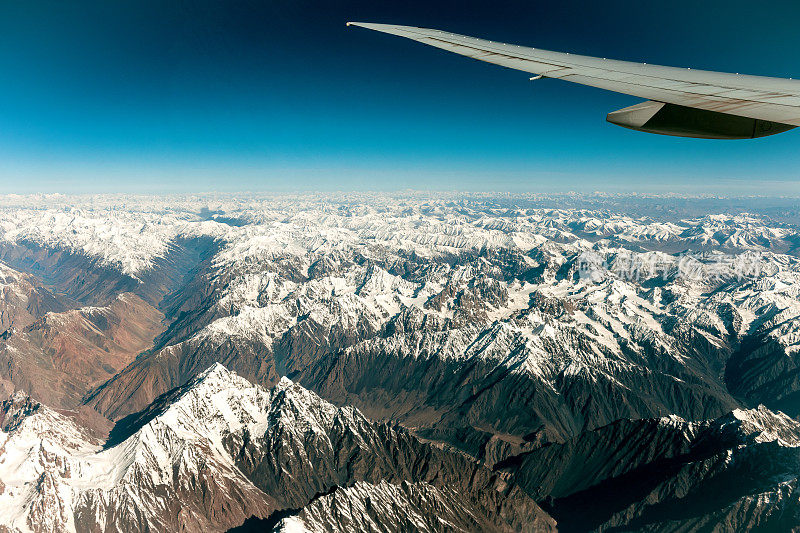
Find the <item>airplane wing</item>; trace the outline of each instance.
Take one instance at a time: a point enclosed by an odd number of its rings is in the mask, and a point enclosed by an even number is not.
[[[358,26],[407,38],[468,57],[533,74],[537,77],[553,78],[643,98],[648,101],[607,115],[610,122],[640,131],[690,137],[717,138],[755,138],[783,132],[800,125],[800,81],[796,80],[723,73],[622,61],[549,51],[491,41],[430,29],[395,25],[349,22],[348,25]]]

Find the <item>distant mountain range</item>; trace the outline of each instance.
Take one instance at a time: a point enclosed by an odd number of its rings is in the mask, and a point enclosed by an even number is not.
[[[800,531],[800,229],[791,217],[797,201],[757,199],[747,212],[704,198],[502,196],[410,193],[349,195],[136,197],[0,197],[0,400],[0,531],[740,531]],[[681,216],[709,205],[721,207],[715,214]]]

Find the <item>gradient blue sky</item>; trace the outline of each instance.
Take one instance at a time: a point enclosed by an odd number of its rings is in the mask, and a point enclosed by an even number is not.
[[[751,141],[700,141],[640,134],[606,124],[607,112],[638,102],[634,98],[552,80],[529,81],[526,74],[462,58],[398,38],[344,26],[350,20],[418,25],[554,50],[677,66],[785,77],[800,77],[800,4],[796,1],[547,1],[302,1],[64,1],[8,0],[0,3],[0,192],[135,192],[447,189],[529,191],[630,191],[800,195],[800,132]]]

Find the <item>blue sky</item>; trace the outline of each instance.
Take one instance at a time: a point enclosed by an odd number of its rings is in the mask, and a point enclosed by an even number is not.
[[[800,76],[800,3],[787,1],[628,2],[419,1],[263,1],[169,2],[117,0],[113,2],[11,1],[0,3],[0,192],[137,192],[433,189],[437,190],[709,192],[719,194],[800,194],[800,133],[795,132],[753,141],[700,141],[639,134],[605,123],[607,112],[636,103],[638,99],[551,80],[529,81],[526,74],[451,55],[409,41],[344,25],[349,20],[419,25],[548,49],[678,66],[784,77]]]

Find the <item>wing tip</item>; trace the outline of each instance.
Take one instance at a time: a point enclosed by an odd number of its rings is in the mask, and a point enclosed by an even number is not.
[[[388,33],[395,33],[400,30],[405,30],[412,29],[412,27],[403,26],[388,24],[381,23],[361,22],[350,21],[346,22],[346,27],[354,26],[377,31]]]

